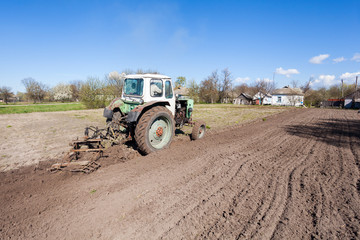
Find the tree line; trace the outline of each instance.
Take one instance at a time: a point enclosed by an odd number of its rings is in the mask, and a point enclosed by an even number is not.
[[[52,88],[32,78],[26,78],[21,81],[26,89],[25,93],[18,92],[15,96],[10,88],[5,86],[0,88],[0,96],[6,104],[10,99],[15,97],[21,101],[27,100],[36,103],[45,102],[43,101],[74,102],[80,101],[88,108],[105,107],[112,99],[121,95],[124,77],[128,74],[160,73],[153,70],[145,70],[139,69],[135,71],[126,68],[121,75],[116,72],[112,72],[101,79],[97,77],[89,77],[84,81],[72,81],[67,84],[61,83]],[[275,82],[264,79],[255,81],[251,84],[235,84],[231,73],[227,67],[221,71],[215,70],[212,72],[198,84],[193,78],[188,83],[186,77],[180,75],[174,82],[174,86],[175,90],[183,87],[187,87],[188,96],[193,99],[197,103],[230,103],[242,93],[246,93],[252,96],[258,93],[265,95],[270,94],[275,90]],[[298,86],[297,81],[292,81],[292,87],[300,87],[304,93],[305,97],[304,101],[306,105],[313,106],[319,105],[321,101],[331,98],[337,99],[352,93],[355,89],[355,84],[340,84],[332,86],[329,88],[322,88],[315,90],[311,88],[311,78],[302,86]]]

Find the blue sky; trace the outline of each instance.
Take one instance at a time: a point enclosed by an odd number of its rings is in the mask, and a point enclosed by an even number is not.
[[[297,80],[300,85],[313,76],[313,87],[328,86],[340,82],[340,78],[344,78],[346,82],[353,83],[356,75],[360,75],[360,0],[266,1],[251,0],[243,1],[122,1],[65,1],[0,1],[0,86],[10,86],[14,92],[24,90],[21,80],[27,77],[31,77],[52,87],[59,83],[67,83],[73,80],[84,80],[90,76],[97,76],[101,78],[106,74],[115,70],[120,72],[124,69],[153,69],[172,77],[185,76],[188,80],[195,79],[198,83],[214,70],[228,67],[232,74],[235,84],[246,82],[250,84],[260,78],[272,80],[275,71],[275,82],[278,88]]]

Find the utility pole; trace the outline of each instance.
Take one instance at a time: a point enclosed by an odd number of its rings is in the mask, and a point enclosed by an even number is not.
[[[275,89],[275,76],[276,72],[273,72],[273,80],[272,78],[274,87]]]
[[[358,80],[358,76],[356,76],[355,89],[355,93],[356,97],[358,97],[357,86]]]

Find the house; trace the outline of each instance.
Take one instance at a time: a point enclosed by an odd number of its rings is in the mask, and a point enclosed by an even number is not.
[[[179,87],[175,89],[174,90],[175,95],[182,96],[188,96],[189,94],[189,92],[187,88],[185,87]]]
[[[228,91],[226,95],[225,93],[225,96],[221,99],[221,103],[233,103],[233,102],[237,95],[234,91],[229,91],[229,93]]]
[[[297,88],[291,88],[288,86],[286,86],[280,89],[276,89],[272,94],[272,105],[283,106],[303,106],[304,99],[304,95],[301,89]]]
[[[329,108],[329,107],[332,108],[343,108],[344,106],[344,99],[342,98],[340,99],[329,99],[325,101],[323,101],[320,103],[320,107]]]
[[[267,94],[261,91],[260,91],[253,96],[253,100],[254,100],[256,105],[271,105],[272,103],[272,96],[271,94]]]
[[[357,89],[357,90],[350,94],[344,97],[344,107],[348,109],[351,108],[356,108],[356,109],[360,108],[360,89]]]
[[[253,104],[253,97],[250,95],[246,93],[241,93],[240,95],[233,100],[233,104],[249,105]]]

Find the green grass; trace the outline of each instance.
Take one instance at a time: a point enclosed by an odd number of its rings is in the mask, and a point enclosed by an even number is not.
[[[6,106],[2,105],[0,107],[0,114],[8,114],[21,113],[42,112],[48,112],[63,111],[78,110],[82,110],[86,109],[84,105],[80,103],[67,103],[63,104],[61,103],[59,104],[33,104],[24,106],[22,105],[14,105],[10,106],[10,105]]]
[[[3,102],[0,102],[0,105],[9,106],[30,105],[36,105],[51,104],[65,104],[59,102],[39,102],[35,103],[31,102],[10,102],[7,104]],[[72,102],[65,102],[66,105],[66,103],[74,103]]]

